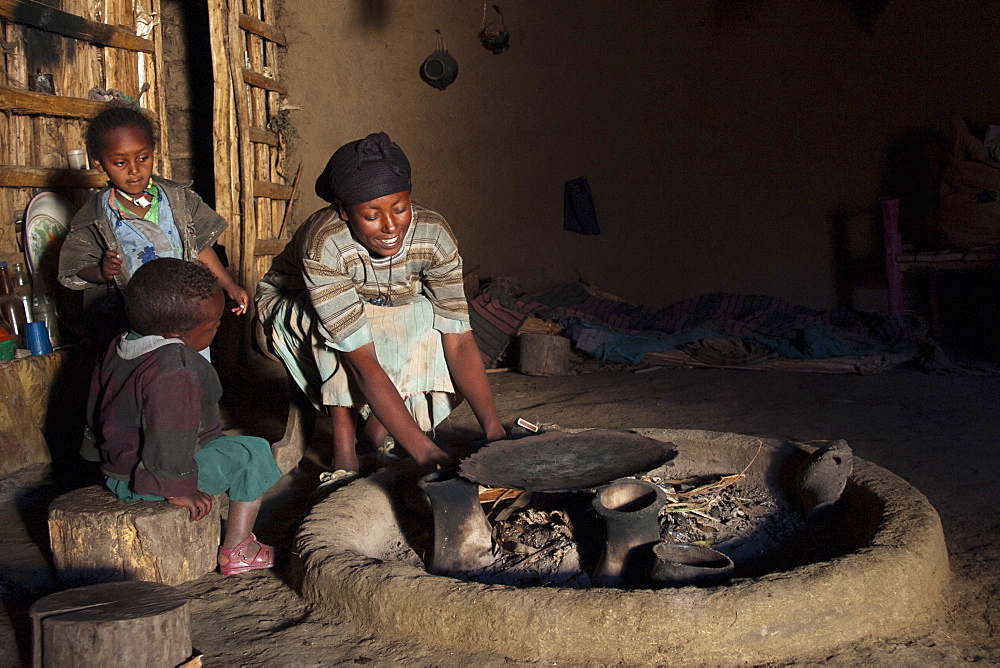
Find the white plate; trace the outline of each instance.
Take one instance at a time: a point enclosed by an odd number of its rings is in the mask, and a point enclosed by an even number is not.
[[[35,196],[29,204],[25,212],[24,235],[24,244],[26,261],[34,282],[47,292],[48,283],[56,281],[59,261],[59,252],[69,230],[70,223],[76,211],[75,207],[63,197],[53,192],[44,191]]]

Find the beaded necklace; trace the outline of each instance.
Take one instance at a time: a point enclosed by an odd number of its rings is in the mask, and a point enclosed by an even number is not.
[[[157,188],[152,178],[150,178],[141,195],[135,197],[115,187],[116,194],[131,203],[143,208],[148,207],[151,203],[151,198],[155,197]]]

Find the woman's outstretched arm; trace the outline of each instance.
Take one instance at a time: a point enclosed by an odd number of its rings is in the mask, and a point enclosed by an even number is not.
[[[442,334],[442,344],[446,361],[456,387],[468,402],[483,430],[487,441],[499,440],[507,436],[499,418],[494,398],[488,383],[480,354],[471,330],[457,334]]]
[[[378,361],[373,343],[368,343],[343,355],[362,393],[375,416],[396,440],[421,466],[445,461],[448,455],[435,445],[418,426],[407,409],[398,391]]]

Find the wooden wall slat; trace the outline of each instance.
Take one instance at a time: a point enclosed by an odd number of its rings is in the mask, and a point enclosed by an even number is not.
[[[279,137],[274,133],[265,129],[257,127],[252,127],[247,129],[247,133],[249,141],[257,143],[267,144],[276,147],[279,145]]]
[[[285,147],[280,144],[276,147],[269,147],[269,180],[276,183],[289,182],[283,163],[286,155]],[[270,237],[281,236],[280,229],[285,216],[285,212],[290,203],[290,198],[286,200],[273,200],[271,204],[270,229]],[[267,112],[268,116],[275,114],[280,102],[280,96],[273,92],[268,92],[266,96]],[[273,47],[274,45],[267,43],[264,47]]]
[[[246,31],[283,46],[287,45],[283,32],[278,28],[243,12],[239,17],[239,27]]]
[[[6,63],[6,79],[3,83],[8,85],[27,88],[28,84],[27,73],[27,64],[25,44],[25,27],[15,23],[8,23],[7,28],[7,35],[6,40],[14,45],[13,49],[7,52],[5,57]]]
[[[252,153],[250,149],[250,142],[239,136],[240,129],[252,127],[247,97],[239,83],[244,77],[243,59],[245,44],[244,33],[238,28],[237,12],[227,11],[227,49],[230,68],[230,80],[236,92],[234,96],[235,120],[235,143],[239,149],[237,162],[239,171],[237,183],[246,184],[239,190],[240,208],[243,221],[240,240],[242,264],[240,274],[246,285],[255,285],[259,277],[256,264],[252,262],[255,231],[253,192],[249,185],[252,178]],[[232,10],[232,5],[226,9]]]
[[[9,152],[10,150],[9,142],[5,140],[9,137],[10,123],[11,115],[4,113],[0,113],[0,138],[4,139],[4,141],[0,142],[0,164],[5,164],[10,162]]]
[[[140,88],[138,70],[138,53],[118,49],[104,48],[105,76],[105,87],[116,89],[133,98],[139,98]]]
[[[35,115],[32,119],[32,129],[35,140],[32,147],[33,153],[31,161],[32,165],[45,168],[63,168],[65,160],[65,140],[59,131],[61,120],[59,119]]]
[[[289,241],[289,238],[283,238],[279,239],[257,239],[255,245],[255,256],[273,256],[279,254],[285,247]]]
[[[292,187],[266,181],[258,180],[254,180],[253,185],[253,196],[257,198],[265,198],[285,200],[290,200]]]
[[[165,85],[166,76],[163,55],[164,36],[162,22],[158,20],[152,32],[153,41],[156,48],[152,58],[148,58],[147,79],[150,83],[150,89],[143,100],[143,104],[155,112],[157,117],[166,121],[167,117]],[[171,153],[169,139],[169,132],[160,125],[157,167],[159,173],[168,178],[173,177],[172,167],[169,157]],[[157,16],[161,16],[161,0],[151,0],[151,11]]]
[[[17,165],[0,165],[0,187],[66,188],[87,188],[102,187],[107,181],[106,175],[98,170],[74,170],[58,168],[32,167]]]
[[[274,91],[287,96],[287,87],[283,84],[276,80],[259,73],[244,68],[242,71],[242,78],[244,83],[261,88]]]
[[[47,95],[0,85],[0,110],[10,111],[19,114],[57,116],[75,118],[91,118],[103,108],[103,103],[83,98]]]
[[[137,36],[113,25],[91,21],[32,0],[0,0],[0,17],[50,32],[108,47],[136,51],[153,52],[153,42]]]
[[[30,164],[30,146],[33,135],[31,129],[30,117],[18,116],[13,116],[11,126],[11,159],[13,164],[18,164],[25,165]]]
[[[239,239],[242,226],[242,218],[238,197],[238,169],[236,154],[237,138],[232,136],[234,101],[226,34],[229,26],[226,21],[227,10],[225,0],[208,0],[207,9],[209,20],[209,36],[213,77],[215,83],[213,99],[213,140],[215,199],[215,210],[230,224],[219,240],[227,248],[230,264],[239,270],[243,263]]]
[[[271,216],[270,205],[272,200],[266,197],[254,197],[255,220],[257,229],[256,234],[260,237],[270,237],[270,221]],[[258,255],[256,247],[256,243],[254,243],[254,256]],[[255,182],[255,196],[256,194],[256,184],[264,182]],[[258,276],[263,275],[258,272]]]

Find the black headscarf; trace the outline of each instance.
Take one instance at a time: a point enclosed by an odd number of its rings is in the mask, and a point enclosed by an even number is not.
[[[315,190],[317,195],[331,204],[339,200],[346,205],[355,205],[387,195],[411,189],[409,161],[400,147],[391,140],[385,132],[379,132],[341,146],[331,157],[321,175],[316,182]]]

